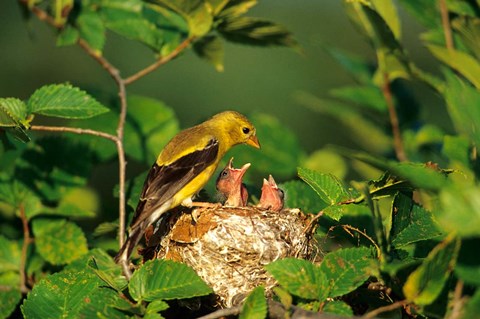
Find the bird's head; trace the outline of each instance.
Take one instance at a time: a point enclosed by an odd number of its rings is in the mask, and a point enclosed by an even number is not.
[[[284,194],[283,190],[278,187],[275,181],[270,174],[268,180],[264,179],[263,182],[261,197],[259,203],[260,207],[274,211],[279,211],[283,208],[284,204]]]
[[[220,130],[225,130],[225,132],[228,136],[228,140],[231,146],[238,144],[246,144],[252,146],[256,148],[260,148],[260,144],[256,135],[256,130],[252,123],[243,115],[237,112],[233,111],[225,111],[214,116],[212,119],[216,123],[218,124]]]
[[[220,173],[217,179],[216,186],[218,191],[224,195],[228,197],[229,194],[235,192],[237,189],[239,193],[240,191],[243,177],[245,173],[251,164],[249,163],[245,164],[239,169],[233,168],[233,156],[229,161],[227,165]]]

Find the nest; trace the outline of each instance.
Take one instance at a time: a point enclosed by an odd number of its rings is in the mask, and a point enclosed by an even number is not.
[[[268,293],[276,284],[276,280],[266,272],[264,266],[274,261],[288,257],[294,257],[312,260],[317,256],[316,245],[312,235],[314,230],[310,219],[298,209],[283,209],[281,213],[250,207],[242,207],[198,208],[189,213],[177,214],[177,218],[170,222],[169,231],[162,236],[156,258],[163,258],[185,263],[194,269],[198,274],[213,290],[218,297],[219,304],[223,307],[230,307],[241,303],[251,290],[259,285],[263,285]]]

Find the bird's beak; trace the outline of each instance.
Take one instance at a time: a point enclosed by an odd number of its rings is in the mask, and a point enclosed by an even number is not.
[[[255,136],[257,135],[251,135],[247,141],[246,144],[247,144],[256,148],[260,149],[260,145],[257,137]]]

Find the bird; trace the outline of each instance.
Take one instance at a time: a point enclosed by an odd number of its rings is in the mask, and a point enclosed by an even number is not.
[[[204,122],[180,132],[169,141],[160,153],[151,168],[145,180],[139,201],[129,228],[128,237],[115,257],[115,261],[123,266],[124,272],[127,277],[130,275],[128,261],[133,250],[140,240],[146,229],[168,211],[180,205],[188,207],[193,207],[192,197],[200,191],[214,173],[221,159],[230,148],[239,144],[246,144],[256,148],[260,148],[254,125],[243,115],[235,111],[224,111],[213,116]]]
[[[244,165],[239,169],[233,168],[233,156],[229,161],[227,165],[220,173],[216,181],[216,188],[219,193],[226,199],[224,205],[228,206],[237,207],[245,207],[247,204],[248,196],[248,192],[246,186],[242,183],[242,179],[245,173],[251,164],[249,163]]]
[[[268,180],[264,178],[259,203],[257,207],[264,209],[273,211],[278,212],[282,210],[284,205],[284,191],[278,187],[272,175],[269,176]]]

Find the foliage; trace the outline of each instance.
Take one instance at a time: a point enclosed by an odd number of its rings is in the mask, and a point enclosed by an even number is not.
[[[344,0],[345,12],[375,51],[375,64],[335,49],[327,49],[333,58],[351,74],[356,84],[333,89],[327,99],[304,92],[297,96],[299,103],[315,111],[332,116],[348,128],[360,150],[336,148],[318,150],[307,155],[294,134],[272,116],[260,113],[251,114],[263,146],[262,154],[243,149],[232,152],[238,162],[252,162],[252,176],[275,175],[286,192],[286,205],[319,216],[316,235],[323,254],[317,262],[288,258],[264,266],[278,282],[273,298],[288,311],[299,309],[348,316],[365,314],[366,309],[391,312],[391,317],[409,316],[470,318],[478,312],[480,301],[480,261],[475,253],[480,239],[479,170],[477,150],[480,142],[480,46],[480,3],[473,1],[415,1],[398,1],[426,30],[420,37],[442,71],[434,76],[420,69],[402,46],[401,23],[394,0]],[[146,174],[125,180],[124,158],[148,167],[163,146],[180,128],[174,111],[162,102],[139,96],[126,96],[124,87],[166,63],[191,46],[198,56],[208,61],[219,71],[223,70],[224,41],[260,46],[286,46],[298,50],[298,45],[287,29],[267,20],[245,16],[256,0],[199,0],[167,1],[116,0],[44,1],[19,0],[27,10],[58,30],[57,46],[78,44],[111,75],[119,88],[119,102],[106,101],[69,83],[40,86],[26,101],[11,97],[0,98],[0,157],[0,284],[1,318],[23,314],[24,318],[93,317],[118,318],[158,318],[186,310],[187,299],[210,295],[211,289],[186,265],[160,259],[141,264],[128,281],[111,257],[118,247],[112,232],[125,217],[121,208],[134,209]],[[102,52],[110,31],[149,47],[157,57],[154,64],[124,79]],[[437,123],[420,120],[416,97],[410,90],[414,85],[425,85],[443,100],[453,128],[448,132]],[[118,157],[120,181],[107,181],[119,199],[119,213],[108,206],[91,185],[92,176]],[[242,305],[241,318],[264,318],[269,314],[263,286],[255,288]],[[324,158],[329,158],[338,169],[322,171]],[[64,126],[40,126],[37,122],[51,123],[53,116]],[[37,131],[54,131],[43,135]],[[343,172],[338,177],[332,171]]]

